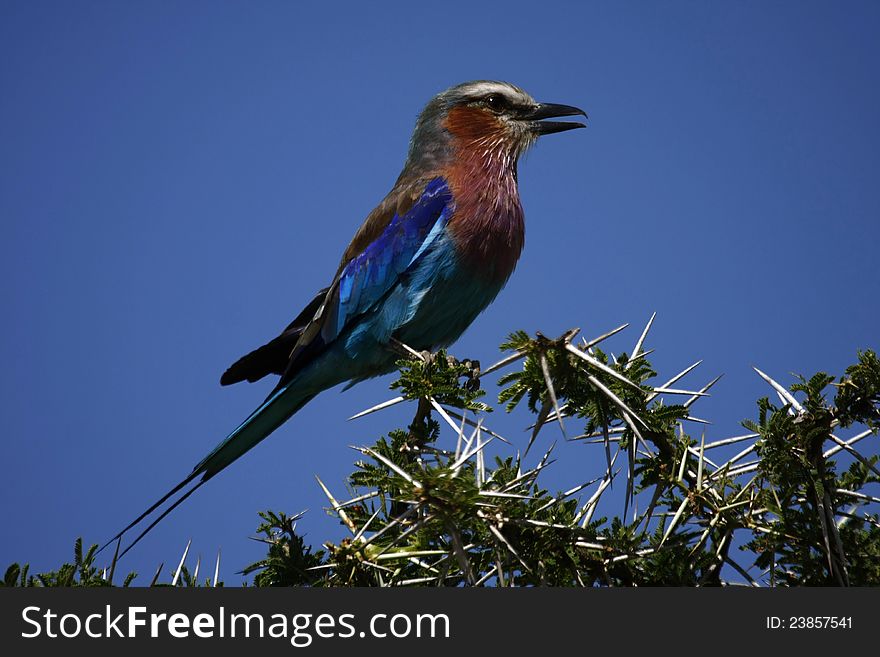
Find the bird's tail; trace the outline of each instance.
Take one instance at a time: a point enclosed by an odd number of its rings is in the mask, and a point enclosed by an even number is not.
[[[127,532],[140,524],[176,495],[181,492],[117,557],[120,558],[139,542],[148,532],[206,482],[228,466],[270,434],[312,399],[316,393],[307,393],[297,392],[298,387],[293,382],[275,391],[238,427],[232,432],[212,451],[196,465],[190,474],[102,546],[99,551],[122,538]],[[199,477],[195,484],[189,485]]]

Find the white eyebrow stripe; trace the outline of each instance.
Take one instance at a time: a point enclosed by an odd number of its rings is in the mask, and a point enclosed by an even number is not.
[[[529,96],[521,90],[511,85],[499,82],[488,81],[476,83],[464,90],[468,96],[478,96],[493,93],[499,93],[507,95],[512,95],[524,103],[528,103],[533,102]]]
[[[489,82],[476,83],[473,87],[468,88],[469,93],[478,94],[493,93],[491,92],[502,93],[509,93],[514,90],[509,86],[499,83]]]

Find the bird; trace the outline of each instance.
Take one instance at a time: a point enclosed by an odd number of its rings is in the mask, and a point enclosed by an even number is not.
[[[185,499],[277,429],[319,393],[346,381],[350,385],[395,370],[400,342],[420,352],[449,347],[497,296],[510,277],[524,246],[524,214],[518,191],[518,160],[541,136],[586,127],[583,122],[547,120],[588,114],[572,105],[538,102],[524,90],[508,82],[477,80],[455,85],[433,97],[418,116],[401,173],[384,199],[369,213],[344,252],[329,286],[322,288],[279,335],[235,361],[221,376],[220,385],[257,381],[272,374],[281,377],[266,399],[212,450],[180,482],[103,546],[122,540],[123,535],[148,518],[176,494],[181,494],[126,547],[122,556]]]

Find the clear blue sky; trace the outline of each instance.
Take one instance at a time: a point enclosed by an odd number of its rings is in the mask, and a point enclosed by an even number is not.
[[[752,364],[788,383],[790,372],[842,371],[859,348],[878,347],[880,128],[879,120],[880,4],[869,2],[474,3],[110,2],[11,2],[0,1],[0,407],[3,419],[0,564],[28,560],[41,571],[70,558],[74,537],[101,543],[181,477],[265,396],[272,382],[221,389],[217,380],[229,362],[281,329],[331,276],[349,237],[399,173],[414,118],[430,96],[455,83],[478,78],[510,80],[542,100],[583,106],[590,114],[589,129],[545,138],[520,166],[520,182],[527,223],[526,249],[511,282],[454,348],[459,355],[494,361],[501,338],[516,327],[552,335],[576,325],[595,335],[627,321],[642,325],[654,310],[659,315],[649,343],[661,374],[670,375],[701,357],[705,365],[682,383],[697,387],[719,372],[727,375],[695,412],[714,420],[706,439],[732,436],[768,389],[749,368]],[[250,540],[261,509],[310,512],[300,526],[314,544],[341,531],[324,513],[315,473],[340,495],[356,454],[349,449],[407,421],[413,409],[398,409],[351,424],[344,418],[390,396],[387,378],[324,394],[160,525],[122,564],[145,584],[160,561],[175,565],[186,540],[208,561],[223,547],[223,579],[237,585],[235,572],[264,552]],[[546,484],[560,490],[590,478],[604,459],[602,452],[566,445]],[[524,445],[526,416],[495,413],[488,423]],[[634,326],[610,349],[629,352],[640,328]]]

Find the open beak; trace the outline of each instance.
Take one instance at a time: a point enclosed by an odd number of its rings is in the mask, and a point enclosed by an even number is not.
[[[543,119],[580,115],[588,118],[584,110],[570,105],[547,103],[540,103],[518,117],[521,120],[528,122],[529,129],[537,135],[542,135],[556,133],[578,128],[586,128],[585,123],[570,121],[544,121]]]

